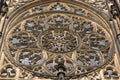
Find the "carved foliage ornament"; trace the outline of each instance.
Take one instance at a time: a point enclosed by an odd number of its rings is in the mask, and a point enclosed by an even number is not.
[[[6,54],[7,56],[10,60],[12,62],[16,65],[31,72],[37,76],[44,77],[48,77],[52,78],[56,77],[59,71],[56,67],[60,61],[61,62],[62,62],[66,70],[64,70],[65,76],[66,77],[71,76],[71,78],[75,78],[91,72],[100,68],[109,62],[112,56],[112,39],[110,36],[109,32],[100,24],[93,21],[88,18],[81,16],[81,14],[78,15],[77,13],[72,14],[68,13],[66,14],[65,10],[67,10],[72,9],[65,3],[57,2],[53,4],[51,3],[49,7],[49,9],[47,13],[41,12],[38,11],[41,10],[45,8],[44,6],[35,8],[36,14],[31,14],[31,16],[24,17],[24,16],[20,19],[16,19],[18,20],[16,24],[12,25],[12,27],[8,32],[6,35],[5,40],[5,44]],[[77,8],[73,10],[80,10],[77,6]]]

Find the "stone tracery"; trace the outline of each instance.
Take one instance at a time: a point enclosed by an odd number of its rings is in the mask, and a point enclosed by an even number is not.
[[[6,57],[11,58],[15,58],[13,59],[16,65],[18,65],[24,69],[26,69],[31,72],[40,76],[43,74],[52,78],[54,77],[52,76],[56,76],[59,71],[55,68],[57,64],[59,61],[63,61],[64,64],[66,69],[64,72],[66,76],[70,76],[73,78],[75,78],[82,75],[87,74],[105,65],[111,59],[112,55],[113,54],[111,50],[112,46],[112,39],[107,30],[105,30],[107,25],[105,26],[100,24],[101,22],[99,18],[98,21],[99,21],[97,24],[97,20],[95,23],[95,19],[87,17],[87,10],[77,8],[77,6],[75,9],[68,7],[70,4],[68,5],[62,2],[60,3],[61,2],[51,5],[50,5],[48,10],[44,7],[31,9],[31,8],[27,11],[21,14],[25,16],[20,17],[21,15],[18,18],[19,23],[12,25],[13,28],[6,34],[6,41],[5,46],[7,49],[6,54],[7,54],[11,55]],[[92,17],[96,18],[96,14]],[[66,14],[67,10],[70,13]],[[27,15],[26,17],[26,13],[28,11]],[[91,14],[93,15],[93,13],[89,13]],[[29,11],[34,11],[32,12]]]

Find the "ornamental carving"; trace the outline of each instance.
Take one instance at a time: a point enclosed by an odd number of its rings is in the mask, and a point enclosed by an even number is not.
[[[70,3],[62,1],[60,2],[54,2],[56,3],[49,2],[50,5],[46,7],[46,5],[30,7],[27,5],[28,8],[23,12],[14,18],[13,19],[14,23],[10,22],[8,22],[9,26],[8,29],[10,30],[6,33],[5,40],[5,46],[4,46],[8,59],[14,64],[21,68],[31,72],[32,73],[37,76],[41,77],[45,77],[54,78],[58,76],[59,72],[58,67],[59,69],[59,64],[63,65],[64,67],[62,72],[64,73],[66,79],[70,77],[73,78],[82,77],[83,75],[87,75],[92,72],[96,70],[98,70],[107,64],[111,60],[113,53],[113,44],[111,35],[109,34],[107,22],[104,22],[100,19],[104,19],[99,17],[95,14],[91,12],[89,13],[91,17],[88,15],[89,9],[77,6],[77,5]],[[31,4],[34,5],[34,2]],[[82,2],[81,5],[83,5]]]

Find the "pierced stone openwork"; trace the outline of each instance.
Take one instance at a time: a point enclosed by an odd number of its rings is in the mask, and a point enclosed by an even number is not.
[[[62,29],[54,29],[56,30],[52,30],[45,32],[46,33],[41,36],[40,36],[39,40],[40,38],[40,43],[37,43],[41,45],[42,48],[43,46],[43,50],[44,49],[51,52],[56,53],[67,53],[77,49],[77,48],[79,44],[79,39],[78,41],[79,37],[78,36],[70,31],[69,31]]]
[[[28,5],[23,5],[25,6],[13,13],[14,17],[12,16],[8,22],[7,31],[8,29],[8,31],[5,36],[5,45],[4,47],[8,58],[12,63],[21,68],[31,72],[35,75],[41,77],[46,77],[53,78],[57,77],[60,70],[58,69],[60,63],[64,68],[62,72],[64,73],[66,80],[69,76],[72,78],[83,77],[81,76],[86,75],[93,71],[98,70],[104,66],[111,60],[113,53],[113,44],[111,35],[108,30],[109,24],[101,17],[105,17],[104,16],[98,15],[96,10],[95,9],[96,13],[93,13],[91,9],[89,9],[83,5],[84,4],[79,2],[82,6],[78,6],[78,2],[77,2],[73,3],[75,4],[69,3],[69,0],[65,0],[67,1],[63,1],[52,3],[52,1],[45,2],[43,3],[38,1],[34,2],[32,2]],[[23,9],[24,7],[24,11],[20,11]],[[88,16],[92,14],[92,17]]]

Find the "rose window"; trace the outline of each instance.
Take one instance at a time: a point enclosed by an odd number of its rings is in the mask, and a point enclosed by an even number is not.
[[[54,79],[57,77],[59,78],[63,78],[64,77],[65,79],[81,77],[95,71],[95,70],[99,70],[110,62],[112,58],[113,52],[113,46],[112,37],[108,30],[109,25],[106,20],[102,20],[104,16],[98,15],[98,12],[94,13],[83,4],[84,3],[79,2],[80,6],[76,4],[79,4],[77,3],[73,4],[68,1],[64,1],[56,2],[56,0],[54,4],[52,1],[46,1],[45,6],[43,2],[36,1],[30,2],[30,4],[24,6],[14,12],[14,16],[11,15],[10,19],[8,21],[7,32],[5,35],[5,42],[4,46],[6,53],[7,56],[12,63],[21,68],[30,72],[39,77],[46,77]],[[92,15],[92,18],[87,15],[88,14]]]

